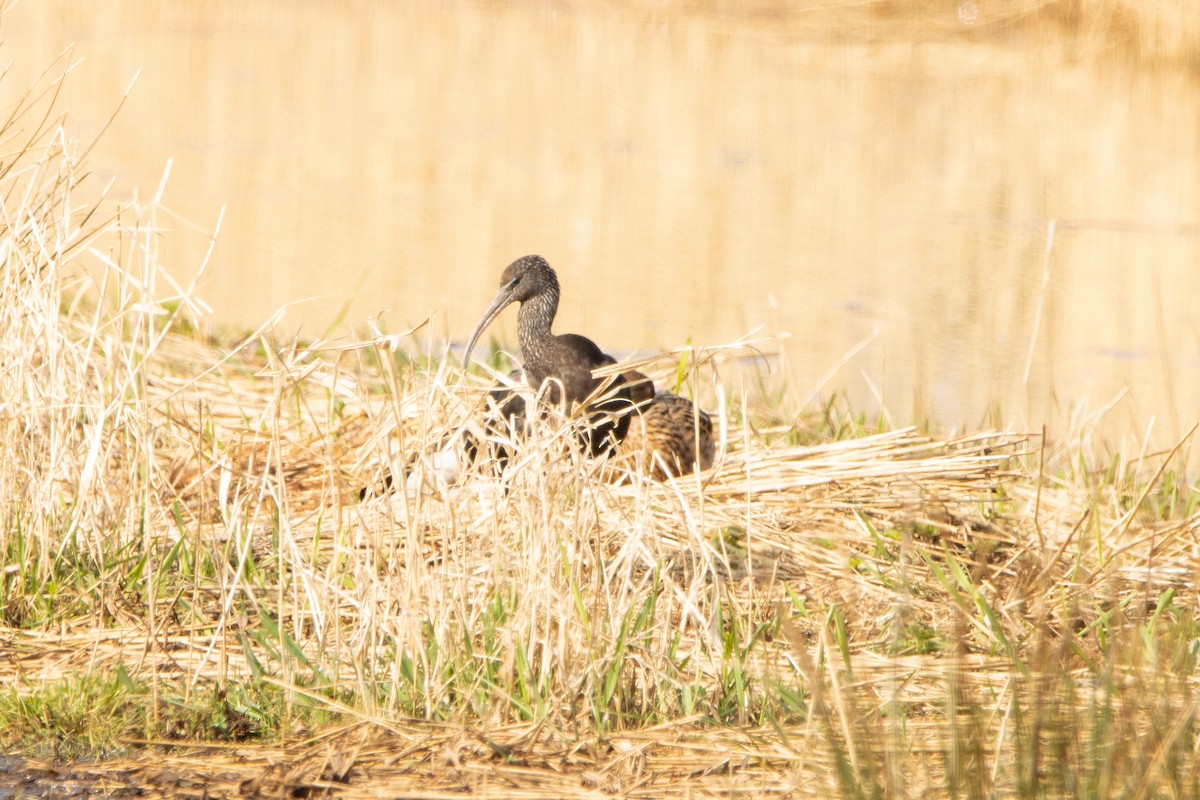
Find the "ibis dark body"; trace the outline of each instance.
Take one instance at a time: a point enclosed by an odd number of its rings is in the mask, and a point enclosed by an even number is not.
[[[506,306],[519,302],[518,333],[524,361],[522,371],[509,376],[518,381],[522,377],[544,401],[576,413],[581,405],[585,419],[580,438],[592,455],[611,453],[633,456],[657,478],[664,479],[710,468],[714,459],[713,429],[710,417],[687,399],[668,392],[656,391],[649,378],[633,370],[608,378],[596,378],[593,371],[617,363],[591,340],[578,334],[553,334],[552,327],[559,303],[560,288],[556,273],[541,256],[532,255],[521,257],[505,268],[497,294],[472,333],[463,360],[467,363],[481,333]],[[499,416],[488,424],[492,433],[522,430],[527,422],[526,402],[520,395],[501,387],[490,392],[490,399]],[[495,454],[499,464],[508,461],[506,448]]]
[[[502,310],[513,303],[519,303],[518,330],[524,361],[522,370],[511,372],[510,381],[524,380],[544,402],[584,418],[580,430],[580,444],[594,456],[611,453],[631,457],[659,480],[710,468],[713,462],[714,450],[711,418],[687,399],[656,390],[649,378],[633,370],[608,378],[596,378],[592,371],[617,363],[591,340],[576,334],[553,334],[552,328],[561,292],[556,273],[541,256],[531,255],[516,260],[505,269],[496,296],[471,335],[463,361],[467,364],[480,335]],[[530,416],[523,396],[506,387],[496,387],[488,395],[496,414],[488,419],[488,435],[481,440],[466,430],[438,444],[440,449],[460,447],[468,461],[475,462],[481,448],[487,448],[493,463],[503,468],[511,455],[506,443],[525,429]],[[378,486],[361,489],[361,499],[391,490],[395,481],[387,474]],[[411,463],[405,468],[405,484],[410,480]]]
[[[466,364],[480,335],[502,310],[513,303],[518,303],[518,337],[522,352],[524,380],[548,403],[571,413],[582,406],[587,420],[580,435],[593,456],[611,451],[625,435],[629,425],[628,413],[633,403],[624,377],[597,378],[592,371],[617,363],[591,340],[578,334],[553,334],[552,328],[560,297],[560,287],[556,273],[542,256],[530,255],[518,259],[507,267],[502,276],[499,290],[470,337],[464,358]],[[513,418],[525,414],[524,403],[513,397],[493,394],[493,399],[501,403],[506,417]]]

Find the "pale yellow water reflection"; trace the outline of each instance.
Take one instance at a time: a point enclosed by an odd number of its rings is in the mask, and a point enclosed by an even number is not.
[[[350,302],[341,328],[381,318],[395,331],[435,313],[432,336],[462,341],[491,296],[502,267],[521,253],[540,252],[558,267],[565,289],[559,329],[585,332],[614,353],[731,341],[757,328],[784,333],[796,403],[840,389],[865,411],[885,405],[896,422],[928,418],[940,427],[1000,424],[1065,432],[1076,407],[1096,411],[1129,390],[1101,422],[1110,439],[1134,441],[1153,422],[1152,444],[1166,446],[1195,423],[1200,407],[1200,81],[1186,60],[1157,63],[1120,54],[1084,54],[1002,29],[955,37],[953,3],[944,36],[921,41],[903,35],[839,40],[777,16],[649,12],[639,5],[352,3],[165,3],[41,0],[18,5],[0,20],[10,72],[0,87],[8,103],[68,44],[77,60],[64,96],[71,132],[86,136],[101,126],[139,69],[132,95],[90,160],[102,175],[116,175],[121,199],[151,193],[174,158],[165,203],[204,232],[226,211],[202,293],[224,322],[249,327],[291,302],[282,330],[320,335]],[[169,265],[185,278],[201,263],[208,239],[180,221],[162,243]],[[516,315],[508,314],[495,331],[512,342]]]

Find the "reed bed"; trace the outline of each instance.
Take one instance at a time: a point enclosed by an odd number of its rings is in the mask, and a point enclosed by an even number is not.
[[[2,129],[8,150],[0,170],[2,276],[0,402],[2,553],[0,742],[51,759],[109,757],[52,779],[38,762],[24,767],[30,792],[43,780],[74,780],[89,791],[194,796],[622,796],[801,795],[1196,796],[1196,490],[1175,468],[1177,451],[1103,463],[1078,440],[1049,445],[1040,435],[986,431],[948,439],[871,426],[830,404],[818,416],[780,419],[732,374],[733,348],[690,349],[653,374],[714,410],[721,441],[712,470],[660,483],[631,464],[593,463],[571,448],[570,422],[549,420],[501,473],[485,458],[470,467],[438,455],[480,425],[489,376],[463,372],[451,357],[421,355],[417,330],[339,343],[280,341],[267,326],[236,341],[202,337],[205,307],[160,267],[155,246],[170,212],[156,202],[103,215],[103,193],[86,194],[81,155],[49,113],[50,95],[27,94]]]

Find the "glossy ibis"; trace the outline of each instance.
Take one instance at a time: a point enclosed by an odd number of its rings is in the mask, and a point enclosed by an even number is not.
[[[531,255],[520,258],[505,268],[497,294],[470,336],[463,361],[466,365],[482,332],[506,306],[519,302],[518,335],[524,361],[523,380],[550,403],[564,405],[568,412],[585,403],[587,422],[584,440],[593,456],[615,450],[623,454],[642,453],[654,477],[679,476],[711,467],[714,451],[712,424],[709,416],[678,395],[656,391],[647,377],[633,370],[605,380],[594,376],[594,370],[617,363],[591,340],[576,334],[553,334],[552,329],[561,291],[556,273],[542,256]],[[509,431],[523,427],[526,414],[524,398],[506,388],[492,390],[490,397]],[[497,421],[490,423],[492,434],[498,430]]]
[[[611,451],[627,432],[632,401],[624,377],[596,378],[592,371],[616,363],[615,359],[601,351],[592,340],[576,334],[553,334],[552,327],[560,298],[560,288],[556,273],[542,256],[530,255],[518,259],[507,267],[502,276],[499,290],[472,333],[466,349],[464,364],[468,363],[479,336],[501,311],[514,302],[518,303],[518,337],[522,352],[524,381],[547,401],[570,414],[581,408],[587,421],[580,436],[593,457]],[[499,396],[493,391],[493,399],[502,405],[504,416],[510,419],[525,413],[524,402],[501,391]]]

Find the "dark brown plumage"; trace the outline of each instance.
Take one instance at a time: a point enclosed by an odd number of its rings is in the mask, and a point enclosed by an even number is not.
[[[519,303],[518,335],[523,357],[523,374],[528,385],[541,393],[548,404],[561,407],[568,415],[581,406],[586,420],[581,429],[581,438],[592,456],[610,452],[624,436],[629,426],[630,393],[622,377],[607,379],[595,378],[593,370],[616,363],[591,340],[576,334],[554,334],[551,329],[557,311],[560,289],[556,273],[541,256],[531,255],[517,259],[504,270],[498,293],[471,334],[463,361],[467,364],[479,336],[503,309],[515,302]],[[503,395],[492,399],[503,405],[503,413],[509,419],[525,414],[524,402],[515,395],[508,397]]]
[[[581,437],[592,456],[607,453],[642,454],[641,460],[658,480],[710,468],[714,454],[713,430],[709,416],[686,399],[667,392],[656,392],[650,379],[635,370],[607,379],[595,378],[592,370],[617,363],[588,338],[574,334],[553,335],[551,329],[559,301],[560,289],[556,274],[543,257],[532,255],[517,259],[504,270],[499,290],[472,333],[463,360],[467,364],[480,335],[502,310],[514,302],[519,303],[518,334],[524,360],[523,379],[550,403],[563,406],[569,412],[583,404],[586,421]],[[499,415],[489,422],[489,433],[502,433],[495,439],[504,440],[525,427],[527,410],[522,396],[505,388],[497,388],[490,393],[491,405]],[[501,445],[495,459],[502,464],[507,460],[507,450]]]
[[[697,408],[687,399],[666,391],[654,392],[651,386],[652,401],[632,412],[628,429],[617,450],[618,455],[629,455],[640,459],[643,465],[658,480],[690,474],[698,469],[702,471],[711,467],[714,459],[715,447],[712,422],[708,414]]]
[[[667,392],[656,392],[650,379],[634,370],[609,378],[595,378],[593,370],[617,363],[591,340],[575,334],[555,335],[551,330],[561,293],[555,272],[543,258],[533,255],[514,260],[504,271],[498,292],[471,334],[463,361],[467,364],[481,333],[506,306],[519,302],[518,331],[524,359],[523,369],[509,374],[510,381],[524,380],[548,403],[585,417],[579,440],[593,456],[615,452],[636,457],[660,480],[711,467],[714,450],[711,419],[686,399]],[[503,470],[511,454],[510,447],[526,431],[528,412],[524,396],[502,385],[489,392],[490,411],[482,440],[466,429],[441,441],[436,450],[420,455],[430,459],[421,472],[412,470],[418,455],[413,453],[405,467],[403,485],[412,485],[415,476],[437,474],[440,480],[457,481],[464,460],[468,463],[490,463]],[[395,482],[389,473],[378,486],[362,488],[360,499],[392,490]]]

